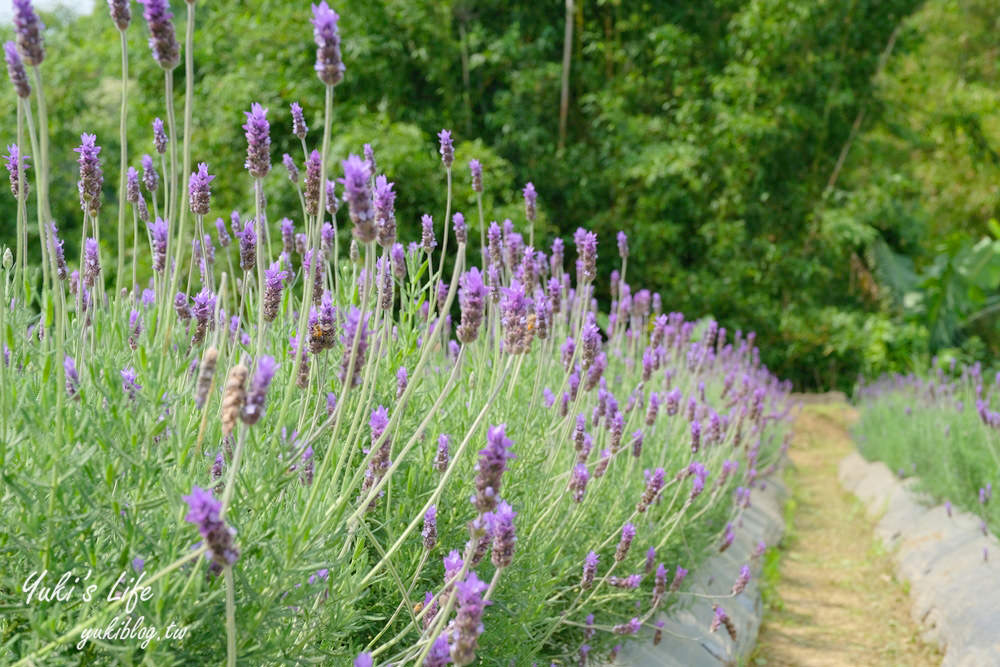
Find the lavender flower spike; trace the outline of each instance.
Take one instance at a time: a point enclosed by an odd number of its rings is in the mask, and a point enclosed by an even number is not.
[[[129,0],[108,0],[109,9],[111,18],[119,30],[124,32],[128,27],[131,20],[130,4]]]
[[[166,152],[168,142],[168,138],[166,134],[163,121],[159,118],[154,118],[152,123],[154,140],[154,147],[158,153],[162,155]]]
[[[254,178],[262,178],[267,175],[271,167],[269,151],[270,147],[269,124],[266,117],[267,109],[262,107],[259,103],[252,103],[250,112],[244,112],[248,120],[243,126],[248,145],[245,166]]]
[[[483,193],[482,168],[481,164],[478,160],[474,159],[469,161],[469,167],[471,176],[472,188],[474,192]]]
[[[56,271],[57,277],[61,280],[66,280],[68,275],[68,269],[64,255],[63,242],[58,236],[58,230],[54,222],[49,224],[49,247],[56,265]]]
[[[513,521],[517,514],[507,502],[501,501],[493,515],[491,532],[494,540],[492,555],[492,561],[495,567],[500,568],[507,567],[512,563],[514,550],[517,539]]]
[[[590,551],[585,558],[584,563],[583,574],[581,582],[581,588],[585,590],[590,588],[592,585],[594,580],[599,559],[598,555],[594,551]]]
[[[313,150],[307,157],[305,161],[304,196],[307,213],[311,216],[315,216],[319,214],[319,206],[320,192],[322,177],[322,158],[318,150]]]
[[[620,541],[616,551],[615,558],[616,562],[619,562],[625,559],[632,543],[636,535],[636,529],[634,525],[630,523],[626,523],[623,528]]]
[[[31,0],[13,0],[13,16],[17,46],[25,64],[33,66],[41,65],[45,57],[45,51],[41,32],[45,26],[39,19],[33,8]]]
[[[27,164],[28,156],[23,155],[16,144],[12,144],[8,146],[8,153],[5,157],[6,160],[5,165],[9,175],[11,191],[15,198],[19,197],[21,181],[23,177],[25,186],[23,196],[26,198],[28,194],[28,187],[27,176],[24,172],[27,168]]]
[[[436,546],[437,542],[436,509],[436,505],[431,505],[426,512],[424,516],[424,522],[422,532],[423,542],[424,548],[430,551]]]
[[[84,133],[81,137],[81,145],[73,151],[79,154],[78,160],[80,177],[78,185],[81,207],[85,213],[95,216],[99,213],[101,205],[101,191],[103,184],[103,173],[100,166],[99,154],[102,149],[96,145],[96,135]]]
[[[463,244],[467,243],[467,227],[464,216],[461,212],[457,212],[452,216],[453,225],[453,229],[458,243]]]
[[[99,248],[96,239],[92,238],[85,239],[84,258],[84,267],[83,278],[84,284],[88,289],[93,288],[101,271]]]
[[[9,41],[4,44],[4,53],[10,79],[18,96],[22,98],[29,98],[31,89],[23,62],[14,42]]]
[[[292,102],[290,107],[293,123],[293,134],[301,140],[305,140],[308,130],[307,124],[306,124],[302,108],[298,102]]]
[[[506,464],[507,460],[515,456],[509,451],[514,444],[505,434],[506,424],[490,427],[487,434],[487,446],[479,452],[479,461],[474,469],[477,473],[475,483],[477,492],[473,499],[477,509],[480,513],[492,512],[496,507],[500,491],[502,474],[507,468]]]
[[[135,400],[137,393],[143,388],[137,382],[137,374],[135,370],[130,367],[120,370],[120,375],[122,382],[122,388],[131,400]]]
[[[221,502],[215,499],[210,491],[194,486],[190,495],[181,497],[189,505],[189,513],[184,517],[186,521],[198,527],[199,532],[208,548],[208,553],[216,568],[231,565],[239,558],[239,551],[232,542],[236,532],[219,517],[222,507]]]
[[[375,214],[369,182],[371,176],[368,167],[367,162],[354,153],[341,163],[344,170],[344,176],[340,181],[344,186],[344,200],[348,203],[350,217],[354,226],[353,231],[354,237],[361,243],[368,243],[375,239],[376,231],[374,222]]]
[[[267,392],[278,366],[274,358],[270,356],[262,356],[258,361],[257,369],[240,416],[243,422],[249,425],[257,423],[263,414],[264,410]]]
[[[537,215],[537,210],[536,206],[537,198],[537,193],[532,183],[528,182],[523,189],[523,193],[525,205],[526,219],[530,222],[535,222]]]
[[[454,152],[453,141],[449,130],[443,129],[437,134],[440,144],[439,151],[444,165],[446,169],[450,169],[454,161]]]
[[[135,168],[130,166],[127,170],[126,187],[126,200],[133,205],[137,204],[139,199],[141,196],[139,188],[139,176],[138,172]]]
[[[172,70],[178,65],[180,57],[179,47],[172,21],[173,15],[170,10],[168,0],[138,0],[145,8],[143,16],[147,23],[150,31],[149,44],[154,58],[163,70]]]
[[[459,340],[466,344],[474,342],[477,338],[484,314],[485,305],[486,289],[478,268],[474,267],[462,275],[459,281],[459,300],[461,311],[461,322],[458,328],[457,333]]]
[[[192,173],[189,183],[190,207],[193,214],[200,215],[207,215],[210,209],[210,196],[211,198],[210,185],[211,181],[215,179],[215,175],[209,175],[207,169],[207,163],[199,163],[196,172]]]
[[[155,272],[162,274],[165,271],[168,236],[168,225],[162,218],[157,217],[154,223],[148,225],[149,230],[152,243],[152,249],[153,268]]]
[[[376,234],[379,245],[385,248],[389,248],[396,242],[396,222],[394,208],[396,194],[393,190],[394,183],[388,181],[384,175],[380,175],[375,178],[374,201]]]
[[[76,367],[74,358],[67,354],[64,359],[64,368],[66,391],[70,397],[74,397],[77,393],[79,386],[79,378]]]
[[[345,68],[341,58],[340,47],[340,38],[337,23],[340,17],[328,6],[327,2],[323,0],[320,4],[312,6],[313,14],[314,38],[317,45],[317,53],[315,69],[320,80],[328,86],[335,86],[342,81]]]
[[[475,660],[475,654],[478,636],[483,632],[482,615],[486,603],[482,600],[482,593],[487,589],[487,585],[479,579],[475,572],[470,572],[464,581],[459,583],[455,586],[458,609],[454,623],[454,642],[452,646],[451,656],[455,665],[462,666],[470,664]]]

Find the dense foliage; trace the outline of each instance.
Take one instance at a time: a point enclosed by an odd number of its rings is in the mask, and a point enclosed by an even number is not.
[[[455,129],[459,163],[478,155],[491,186],[486,203],[498,220],[516,215],[520,184],[543,173],[541,230],[566,234],[585,224],[609,244],[616,229],[626,228],[634,242],[630,273],[662,291],[673,309],[712,314],[725,326],[756,329],[769,366],[805,386],[850,386],[856,374],[907,369],[911,357],[962,343],[973,356],[998,340],[990,294],[1000,271],[981,272],[983,249],[974,251],[994,214],[997,140],[996,7],[989,1],[719,0],[699,3],[603,1],[574,4],[566,146],[559,150],[559,99],[566,14],[562,3],[345,1],[338,4],[345,25],[344,53],[355,65],[337,90],[333,155],[340,159],[370,140],[382,167],[400,180],[398,204],[401,229],[415,232],[421,214],[445,205],[431,140],[442,125]],[[310,65],[309,33],[299,27],[309,4],[255,0],[204,3],[196,32],[196,160],[214,157],[222,174],[236,173],[242,164],[230,149],[238,142],[241,112],[251,98],[277,110],[298,99],[313,127],[321,121],[322,95],[292,74]],[[63,54],[46,75],[53,86],[54,146],[69,146],[85,128],[113,149],[117,131],[118,67],[116,34],[101,5],[93,15],[68,23],[51,18],[50,40]],[[130,162],[151,149],[148,131],[160,82],[146,53],[144,32],[130,31],[131,87],[137,94],[130,118]],[[295,193],[276,174],[268,178],[274,204],[295,206]],[[67,149],[52,157],[58,180],[71,183],[74,157]],[[221,215],[242,202],[239,193],[220,183],[216,207]],[[298,146],[287,128],[279,128],[273,142],[279,154]],[[70,201],[56,208],[61,224],[75,224]],[[4,201],[0,224],[11,224],[13,209]],[[459,194],[458,206],[473,207],[469,194]],[[6,125],[2,141],[12,142],[12,127]]]
[[[168,120],[136,133],[156,157],[127,179],[127,215],[118,219],[106,185],[117,180],[114,144],[77,131],[99,126],[104,95],[72,120],[55,112],[44,122],[45,100],[68,92],[59,39],[51,40],[43,63],[39,29],[28,0],[18,0],[18,43],[5,51],[16,83],[33,75],[17,102],[18,132],[30,135],[30,167],[12,150],[15,240],[0,244],[0,467],[3,477],[0,511],[0,649],[19,664],[238,664],[339,664],[502,665],[605,656],[623,639],[657,627],[658,614],[692,596],[684,576],[710,552],[727,550],[741,529],[740,516],[788,446],[782,435],[790,387],[766,369],[753,334],[731,333],[709,317],[696,322],[665,310],[662,295],[631,285],[629,236],[607,243],[581,227],[572,234],[576,264],[538,216],[548,208],[527,183],[516,207],[491,196],[504,163],[484,149],[390,123],[375,144],[347,155],[371,115],[343,133],[333,109],[352,108],[349,85],[339,86],[342,64],[357,82],[381,55],[358,56],[356,43],[341,54],[339,30],[364,36],[361,14],[340,24],[325,2],[313,9],[313,32],[303,16],[284,17],[289,32],[313,36],[316,46],[284,74],[277,94],[237,69],[246,99],[211,123],[219,89],[202,85],[225,77],[226,56],[197,60],[204,75],[189,123],[173,108],[192,62],[179,55],[163,0],[145,1],[157,65],[140,44],[128,103]],[[740,631],[723,610],[752,576],[749,562],[733,573],[732,593],[719,597],[712,627],[735,639]],[[397,203],[427,190],[420,227],[397,225]],[[311,131],[277,99],[286,88],[309,105]],[[259,18],[207,5],[206,21]],[[97,32],[88,67],[117,48]],[[278,25],[232,33],[263,45]],[[44,242],[23,232],[46,219],[51,203],[58,224],[40,226]],[[606,284],[615,305],[602,310],[593,294]],[[132,232],[124,254],[114,250],[124,222]],[[25,266],[25,243],[42,258]],[[46,168],[57,153],[76,160]],[[213,224],[218,209],[241,211]],[[277,155],[294,153],[284,174]],[[434,165],[434,176],[422,174],[421,158]]]

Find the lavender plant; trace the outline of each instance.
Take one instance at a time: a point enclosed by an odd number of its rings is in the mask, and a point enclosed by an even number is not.
[[[566,269],[562,239],[543,252],[533,223],[543,201],[531,182],[524,187],[524,218],[488,224],[481,197],[490,179],[474,156],[463,156],[446,129],[438,136],[447,210],[423,216],[421,239],[397,240],[392,174],[381,174],[372,147],[339,156],[331,152],[333,89],[351,72],[341,58],[338,16],[325,2],[311,8],[317,77],[326,90],[321,143],[311,146],[301,107],[293,104],[289,118],[246,100],[246,174],[210,174],[206,162],[192,170],[194,0],[189,0],[183,49],[178,43],[167,0],[143,1],[153,57],[165,74],[163,116],[150,137],[160,159],[141,157],[143,193],[122,148],[120,195],[133,209],[133,238],[144,222],[147,276],[136,251],[125,257],[121,216],[115,262],[132,262],[133,285],[105,291],[101,217],[103,164],[94,135],[82,136],[79,191],[53,194],[80,198],[84,235],[81,258],[71,270],[49,213],[42,30],[28,0],[16,0],[18,42],[4,51],[19,101],[17,144],[7,161],[19,213],[16,253],[4,252],[0,334],[0,457],[4,468],[2,618],[4,648],[16,664],[106,662],[272,664],[289,659],[337,664],[526,664],[536,660],[587,660],[610,652],[645,626],[659,633],[658,614],[698,593],[683,589],[684,575],[709,553],[727,548],[753,493],[781,455],[788,388],[761,365],[753,337],[662,310],[662,298],[626,283],[627,239],[618,237],[623,266],[612,281],[615,299],[605,312],[596,303],[598,237],[582,228],[575,236],[577,268]],[[272,166],[269,130],[272,122],[289,122],[303,147],[304,186],[290,157],[281,186],[301,190],[301,211],[269,211],[263,178]],[[470,249],[466,215],[451,211],[454,160],[467,160],[478,211],[479,249]],[[245,187],[247,208],[215,223],[218,246],[206,231],[213,181]],[[26,224],[32,207],[40,224],[44,272],[40,293],[25,278]],[[161,631],[147,643],[92,632],[137,617]],[[105,594],[87,598],[34,595],[66,573]],[[183,124],[175,121],[173,72],[184,54],[187,91]],[[127,3],[111,2],[109,15],[123,35],[130,28]],[[124,571],[150,594],[113,597]],[[182,642],[162,632],[172,624],[189,629]],[[748,571],[739,571],[731,596],[742,593]],[[27,85],[24,63],[34,68],[35,86]],[[28,153],[21,135],[25,123],[33,140]],[[717,613],[731,636],[740,629]]]
[[[920,374],[884,376],[870,382],[860,383],[855,395],[861,406],[861,418],[854,429],[860,451],[867,458],[883,461],[901,477],[918,477],[918,486],[947,507],[950,516],[952,504],[980,517],[982,529],[1000,535],[1000,504],[992,499],[994,488],[1000,485],[1000,372],[988,377],[980,362],[960,365],[952,358],[939,360],[935,357],[929,370]]]

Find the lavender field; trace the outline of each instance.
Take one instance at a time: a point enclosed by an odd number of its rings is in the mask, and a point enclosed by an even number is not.
[[[167,0],[110,0],[108,17],[122,34],[121,152],[115,155],[89,131],[69,146],[51,142],[46,66],[59,58],[29,0],[13,0],[16,39],[3,47],[17,103],[0,123],[16,216],[16,236],[2,239],[0,430],[3,504],[0,508],[0,660],[16,664],[352,664],[356,665],[583,664],[605,660],[644,628],[661,637],[661,616],[702,594],[685,579],[710,555],[727,550],[757,489],[786,453],[791,387],[762,365],[754,333],[728,330],[702,314],[674,312],[672,295],[628,283],[630,227],[606,238],[580,227],[571,238],[550,237],[536,222],[547,204],[530,181],[522,186],[523,210],[508,219],[487,205],[492,174],[444,128],[425,152],[441,158],[437,181],[446,205],[424,211],[419,238],[397,235],[396,196],[408,184],[379,169],[378,136],[345,152],[336,151],[335,92],[353,67],[342,55],[338,14],[325,2],[293,9],[301,30],[314,33],[315,67],[296,74],[324,94],[324,108],[275,108],[244,99],[245,171],[217,172],[219,156],[191,141],[199,103],[192,41],[199,3],[186,2],[186,19],[175,23]],[[161,111],[140,144],[126,140],[129,62],[155,60]],[[717,597],[713,630],[734,639],[742,631],[725,612],[751,576],[748,565],[732,572],[732,593]],[[64,251],[66,221],[51,214],[56,202],[78,201],[79,254]],[[290,128],[302,149],[278,156],[270,139],[276,127]],[[219,210],[212,191],[223,186],[243,193],[238,210]],[[79,167],[71,179],[50,169],[55,155],[73,155]],[[126,32],[144,30],[150,49],[137,54],[126,49]],[[618,257],[611,275],[599,275],[598,257]],[[610,306],[600,307],[597,289],[610,292]]]

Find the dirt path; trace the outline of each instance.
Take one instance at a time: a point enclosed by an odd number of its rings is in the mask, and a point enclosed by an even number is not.
[[[847,405],[826,404],[807,406],[797,418],[795,439],[790,451],[792,464],[785,474],[790,490],[791,529],[784,540],[779,563],[780,577],[771,592],[756,652],[748,664],[776,666],[846,666],[903,665],[910,667],[941,664],[939,650],[920,642],[918,626],[910,619],[907,586],[895,579],[889,556],[872,534],[872,523],[866,519],[861,505],[838,484],[837,464],[853,447],[844,426],[856,417]]]

